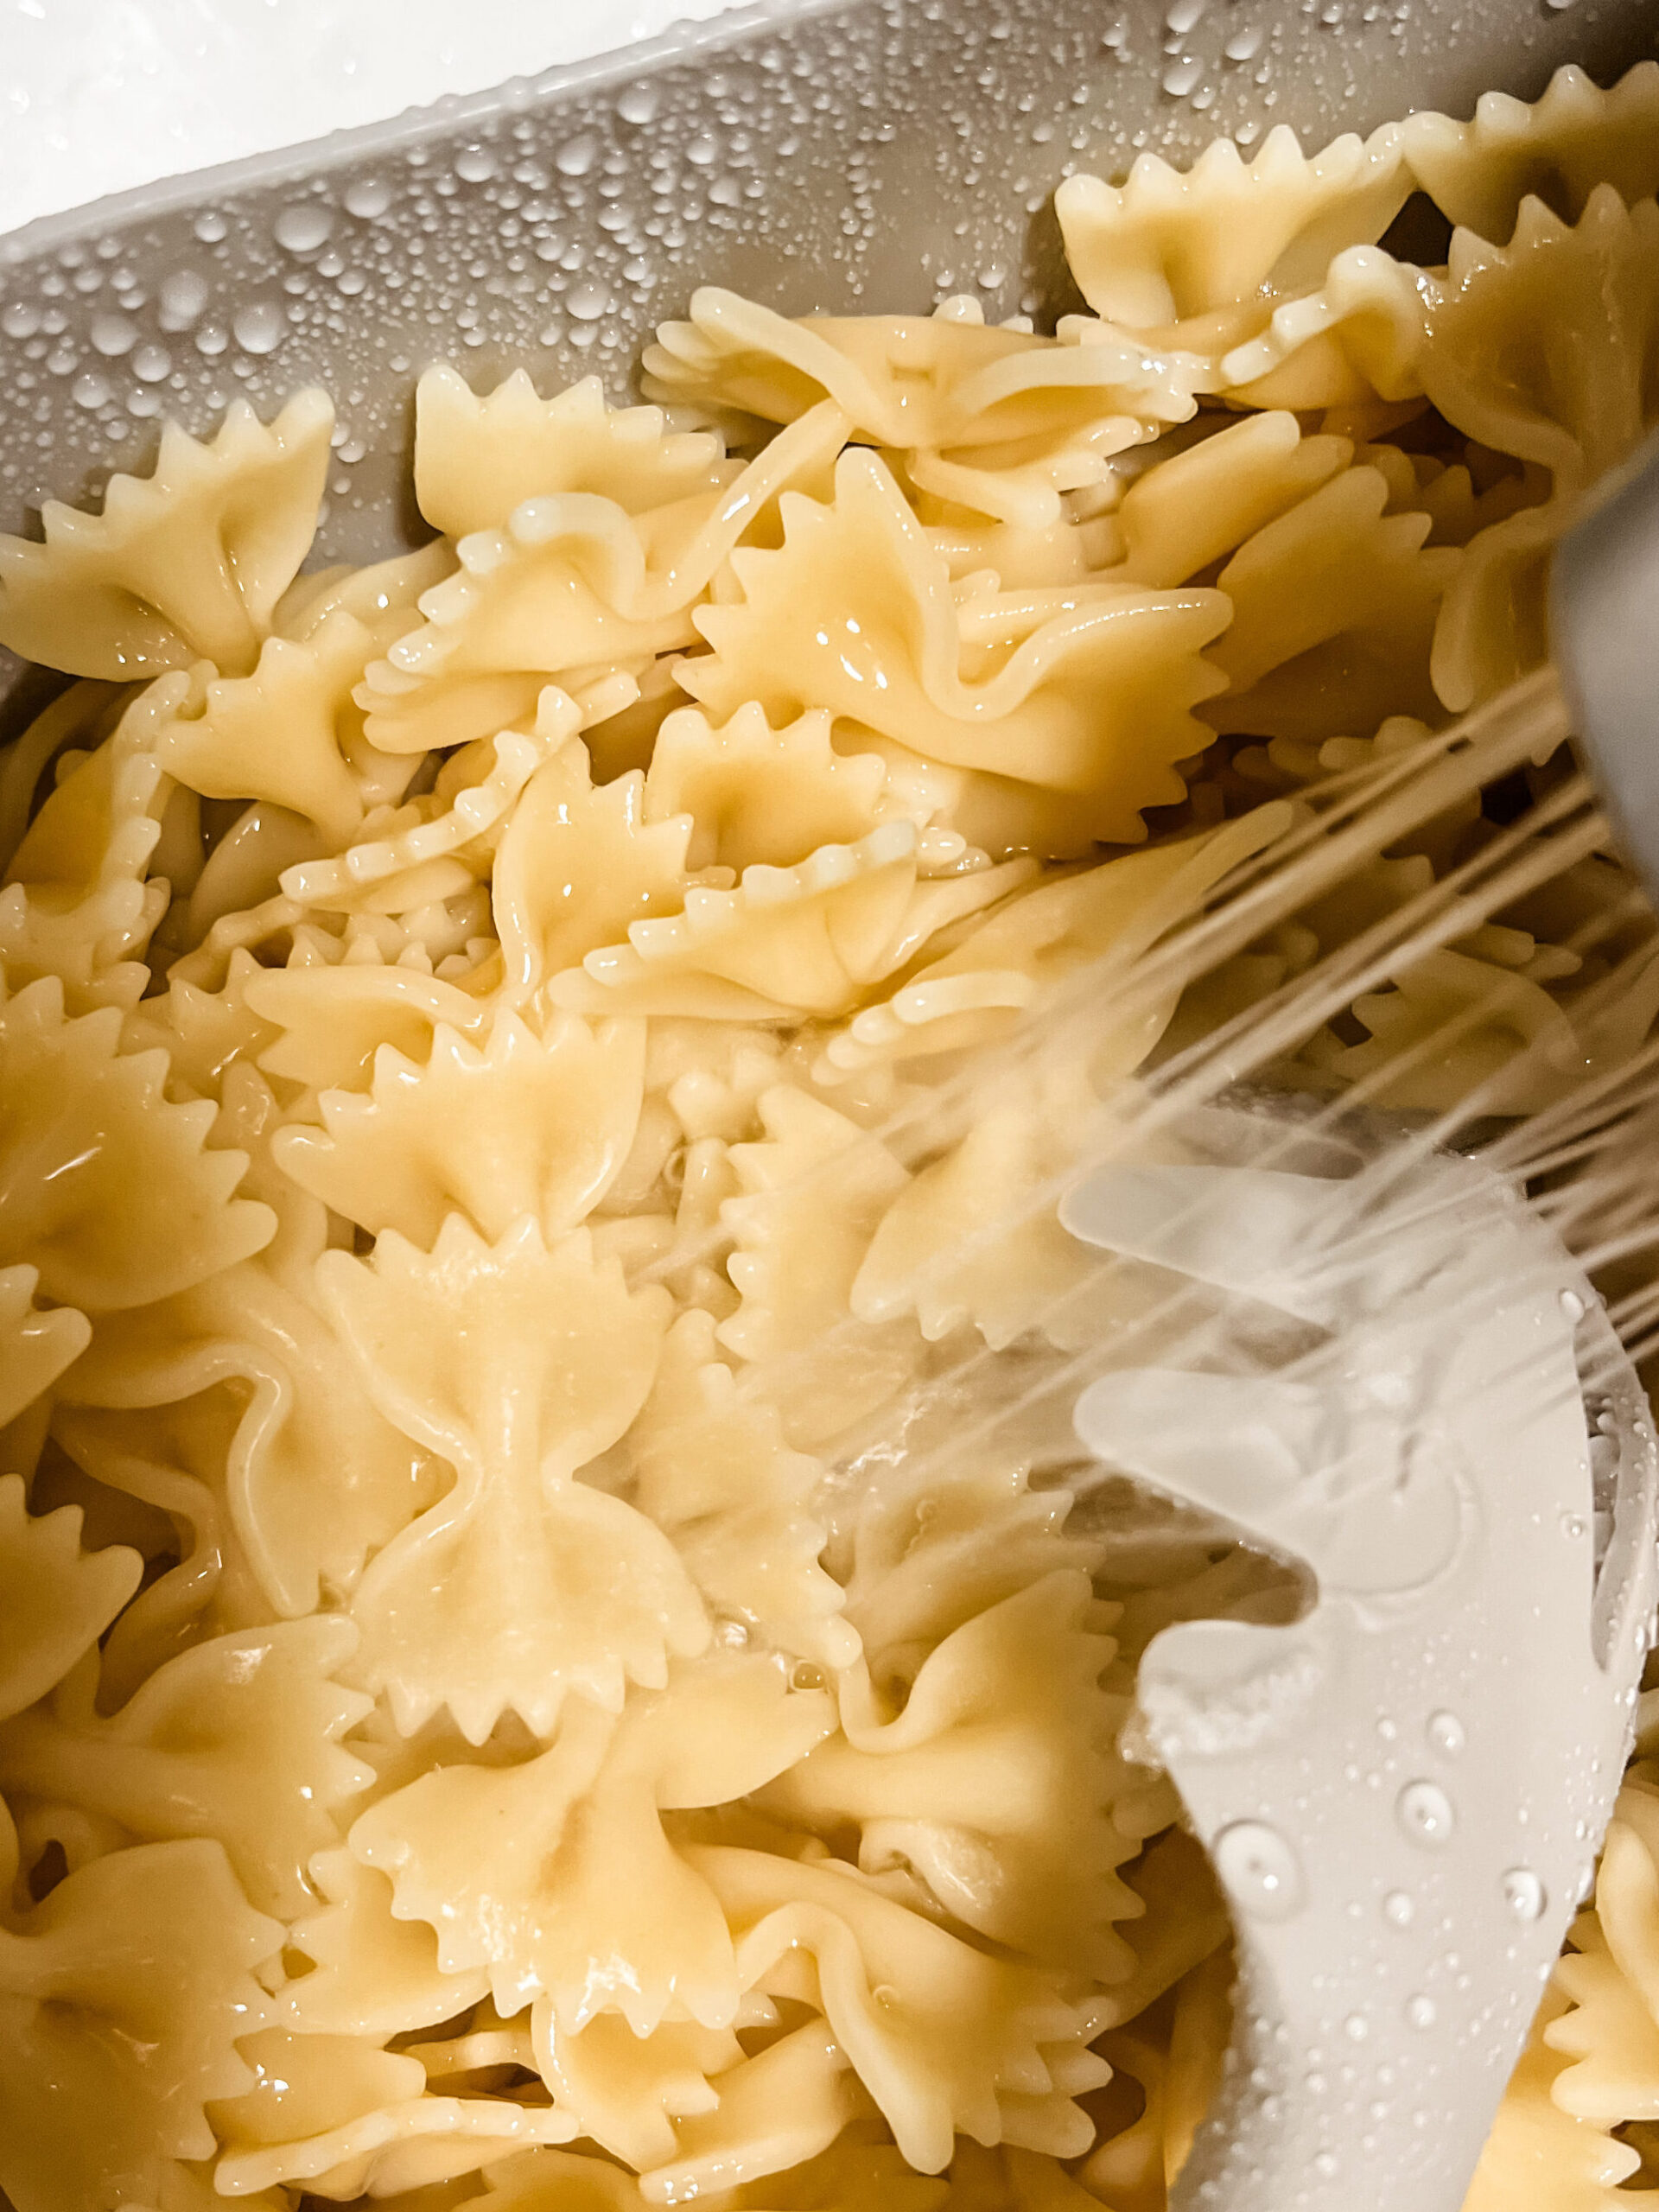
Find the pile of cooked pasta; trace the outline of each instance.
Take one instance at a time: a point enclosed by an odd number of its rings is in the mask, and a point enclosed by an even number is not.
[[[0,2182],[19,2212],[165,2212],[371,2199],[391,2212],[591,2212],[681,2202],[853,2212],[1159,2212],[1211,2093],[1229,2032],[1228,1920],[1167,1781],[1125,1747],[1138,1656],[1164,1624],[1262,1599],[1268,1567],[1167,1522],[1086,1519],[1040,1443],[982,1424],[971,1450],[922,1449],[917,1390],[965,1344],[1033,1357],[1076,1256],[1022,1211],[1143,1065],[1274,990],[1497,834],[1471,801],[1184,990],[1179,981],[1063,1076],[1001,1062],[967,1115],[929,1107],[1097,958],[1153,945],[1285,830],[1285,797],[1412,742],[1541,660],[1545,564],[1575,499],[1659,415],[1659,66],[1604,92],[1568,70],[1533,109],[1492,95],[1468,124],[1427,114],[1305,158],[1290,135],[1059,192],[1070,263],[1090,308],[1044,337],[953,300],[931,317],[798,321],[707,290],[645,354],[646,407],[610,410],[593,381],[543,399],[522,372],[485,397],[440,366],[419,385],[414,486],[433,542],[374,568],[305,569],[329,455],[330,404],[304,391],[267,426],[237,407],[207,444],[168,429],[153,473],[0,548],[0,641],[72,677],[0,765]],[[1292,1072],[1409,1108],[1452,1105],[1477,1079],[1510,1115],[1638,1050],[1659,1012],[1659,940],[1618,861],[1600,851],[1306,1035]],[[1622,2204],[1659,2107],[1659,1775],[1639,1765],[1470,2201],[1483,2212]],[[1414,194],[1453,226],[1445,266],[1413,266],[1378,243]]]

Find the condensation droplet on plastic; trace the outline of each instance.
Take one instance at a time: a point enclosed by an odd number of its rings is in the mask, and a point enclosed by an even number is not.
[[[693,138],[685,147],[685,158],[696,167],[710,167],[718,160],[721,149],[717,140],[710,133],[702,132]]]
[[[655,120],[659,108],[660,98],[658,87],[649,83],[640,83],[626,89],[617,100],[617,112],[622,120],[631,124],[643,126]]]
[[[1514,1867],[1505,1872],[1501,1878],[1500,1887],[1504,1902],[1513,1917],[1519,1922],[1529,1924],[1535,1923],[1541,1917],[1547,1904],[1547,1894],[1541,1880],[1531,1868]]]
[[[1253,25],[1242,28],[1231,33],[1222,48],[1225,58],[1235,62],[1243,63],[1254,59],[1262,45],[1264,34],[1261,27]]]
[[[1351,2042],[1359,2043],[1365,2041],[1370,2034],[1369,2024],[1363,2015],[1357,2012],[1349,2015],[1344,2021],[1344,2031]]]
[[[1413,1898],[1404,1891],[1395,1890],[1388,1893],[1382,1900],[1382,1910],[1384,1917],[1391,1926],[1401,1929],[1409,1926],[1414,1919],[1415,1909]]]
[[[158,382],[168,375],[172,367],[172,357],[166,349],[155,344],[146,344],[138,347],[132,355],[130,365],[133,374],[142,382],[148,384]]]
[[[210,291],[206,279],[196,270],[188,269],[172,271],[162,283],[159,292],[160,322],[164,331],[180,332],[189,328],[198,321],[207,305]]]
[[[1339,2171],[1338,2160],[1333,2153],[1326,2149],[1315,2153],[1312,2162],[1313,2171],[1321,2179],[1332,2179]]]
[[[222,215],[213,210],[207,210],[197,215],[193,227],[195,237],[203,244],[216,244],[223,240],[227,233],[227,226]]]
[[[85,372],[77,378],[72,388],[72,396],[78,404],[89,410],[94,410],[106,404],[111,396],[110,385],[104,377],[90,372]]]
[[[597,140],[592,132],[581,135],[559,148],[554,156],[554,166],[564,177],[577,178],[586,175],[593,164],[598,150]]]
[[[1560,1294],[1560,1304],[1562,1312],[1570,1323],[1575,1325],[1583,1319],[1586,1310],[1584,1300],[1572,1288],[1566,1288]]]
[[[1450,1841],[1455,1825],[1455,1812],[1450,1799],[1436,1783],[1427,1780],[1415,1780],[1405,1785],[1396,1799],[1395,1811],[1400,1826],[1411,1841],[1429,1849],[1439,1849]]]
[[[307,201],[289,206],[279,213],[273,226],[273,234],[278,245],[292,253],[303,254],[315,251],[324,244],[332,228],[332,211],[318,201]]]
[[[1203,63],[1200,58],[1189,56],[1174,63],[1164,72],[1161,80],[1162,90],[1171,97],[1184,98],[1195,88],[1203,72]]]
[[[1209,0],[1173,0],[1166,11],[1165,21],[1167,29],[1173,34],[1183,36],[1192,29],[1206,11]]]
[[[604,315],[607,305],[607,294],[604,286],[588,280],[576,286],[568,294],[564,303],[568,312],[579,321],[591,322]]]
[[[273,302],[257,301],[238,308],[232,320],[232,331],[237,345],[245,353],[262,356],[276,350],[286,332],[281,312]]]
[[[1433,1999],[1425,1994],[1419,1993],[1408,1999],[1404,2009],[1404,2016],[1408,2024],[1416,2031],[1426,2031],[1434,2024],[1437,2016],[1437,2009]]]
[[[1448,1711],[1440,1710],[1431,1715],[1427,1724],[1428,1739],[1434,1749],[1448,1758],[1455,1758],[1464,1751],[1466,1738],[1465,1729],[1457,1716]]]
[[[343,203],[347,213],[360,219],[373,219],[384,214],[391,205],[391,193],[389,186],[378,179],[362,179],[354,181],[347,187],[343,196]]]
[[[89,334],[94,350],[106,358],[118,358],[130,351],[137,339],[137,328],[124,315],[106,311],[92,318]]]
[[[499,173],[499,165],[495,156],[486,146],[463,147],[456,155],[453,164],[455,175],[464,182],[482,183],[493,179]]]
[[[1228,1827],[1217,1836],[1212,1853],[1219,1878],[1242,1907],[1261,1919],[1287,1921],[1300,1910],[1306,1897],[1306,1881],[1297,1854],[1285,1838],[1264,1822],[1243,1820]]]

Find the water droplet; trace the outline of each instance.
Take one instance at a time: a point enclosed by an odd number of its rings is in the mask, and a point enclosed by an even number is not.
[[[1243,1821],[1230,1825],[1217,1836],[1212,1855],[1220,1879],[1242,1906],[1257,1916],[1270,1921],[1287,1921],[1300,1910],[1305,1901],[1306,1884],[1300,1865],[1291,1846],[1277,1831],[1262,1821]]]
[[[289,206],[279,212],[272,228],[277,245],[297,255],[314,251],[324,243],[332,229],[333,215],[329,207],[314,200]]]
[[[1505,1904],[1514,1917],[1523,1923],[1535,1923],[1541,1916],[1548,1903],[1544,1885],[1535,1872],[1526,1867],[1516,1867],[1504,1872],[1500,1885]]]
[[[1195,88],[1202,74],[1204,66],[1200,57],[1188,56],[1173,64],[1164,73],[1161,79],[1162,90],[1171,97],[1184,98]]]
[[[1431,1715],[1427,1724],[1427,1735],[1433,1748],[1448,1758],[1454,1758],[1460,1754],[1465,1745],[1465,1732],[1460,1720],[1450,1711],[1441,1710]]]
[[[1423,1779],[1407,1783],[1396,1800],[1396,1816],[1404,1832],[1412,1841],[1422,1847],[1439,1849],[1450,1841],[1455,1825],[1454,1808],[1446,1795],[1436,1783]]]
[[[617,102],[618,113],[624,121],[635,125],[645,125],[655,120],[659,108],[659,93],[657,86],[649,83],[643,83],[626,88]]]
[[[1402,1929],[1410,1925],[1414,1918],[1415,1907],[1412,1898],[1406,1891],[1396,1890],[1389,1892],[1382,1898],[1382,1910],[1385,1919],[1394,1927]]]
[[[710,134],[704,132],[699,134],[690,142],[685,149],[685,158],[693,164],[701,167],[712,166],[717,160],[721,150],[718,141]]]
[[[1586,1534],[1586,1522],[1581,1516],[1569,1512],[1561,1515],[1560,1523],[1562,1534],[1570,1541],[1581,1541]]]
[[[1262,46],[1264,33],[1260,26],[1248,26],[1234,31],[1224,44],[1223,52],[1227,60],[1242,63],[1254,59]]]
[[[592,281],[587,281],[575,287],[567,296],[565,303],[568,312],[579,321],[590,322],[598,320],[606,311],[607,296],[604,286]]]
[[[177,332],[190,328],[202,314],[209,297],[207,280],[196,270],[186,269],[171,272],[161,283],[159,296],[161,326],[164,331]]]
[[[1408,2024],[1417,2031],[1426,2031],[1434,2024],[1437,2016],[1437,2010],[1433,1999],[1425,1994],[1416,1993],[1407,1999],[1403,2013]]]
[[[1315,2173],[1322,2178],[1328,2179],[1334,2177],[1339,2171],[1338,2161],[1335,2155],[1326,2149],[1314,2154],[1312,2163]]]
[[[0,314],[0,328],[7,335],[18,340],[25,340],[35,335],[41,327],[41,310],[32,303],[22,301],[13,301]]]
[[[196,238],[204,244],[215,244],[223,240],[226,234],[227,226],[222,215],[210,209],[197,215],[194,226],[194,232]]]
[[[461,149],[455,156],[454,165],[455,175],[463,181],[473,183],[486,182],[499,174],[499,165],[494,154],[484,146],[473,146]]]
[[[232,320],[232,331],[238,346],[249,354],[264,355],[275,351],[285,334],[285,326],[279,308],[270,302],[252,302],[238,309]]]
[[[350,183],[344,194],[344,207],[352,216],[363,219],[374,219],[385,213],[391,201],[391,188],[381,180],[362,179]]]
[[[1357,2012],[1348,2016],[1344,2022],[1344,2032],[1351,2040],[1356,2043],[1364,2042],[1368,2037],[1370,2031],[1369,2024],[1363,2015]]]
[[[72,387],[72,396],[79,405],[89,410],[94,410],[106,404],[111,396],[109,383],[102,377],[88,372],[79,376]]]
[[[1178,35],[1184,35],[1194,28],[1205,11],[1209,0],[1173,0],[1166,13],[1165,22],[1169,31]]]
[[[143,383],[156,383],[168,375],[172,366],[171,356],[164,347],[153,344],[146,344],[137,348],[132,356],[130,365],[133,374]]]
[[[93,349],[107,358],[118,358],[130,351],[137,342],[137,334],[136,327],[125,315],[106,312],[95,315],[89,328]]]
[[[1572,1324],[1575,1325],[1584,1318],[1586,1309],[1584,1300],[1573,1289],[1562,1289],[1560,1294],[1560,1303],[1562,1313]]]
[[[554,156],[554,165],[561,175],[575,178],[585,175],[592,166],[598,149],[595,136],[590,132],[582,134],[560,148]]]

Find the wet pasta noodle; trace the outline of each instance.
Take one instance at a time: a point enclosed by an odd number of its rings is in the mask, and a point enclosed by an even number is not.
[[[610,409],[594,380],[543,399],[521,371],[486,395],[441,365],[420,382],[414,482],[433,543],[373,568],[304,570],[329,456],[330,402],[303,391],[267,425],[238,404],[207,444],[169,429],[149,479],[115,479],[99,516],[47,507],[42,543],[0,540],[0,643],[73,678],[0,768],[0,2182],[19,2212],[369,2202],[409,2212],[591,2212],[683,2202],[840,2212],[1158,2211],[1209,2100],[1229,2034],[1228,1920],[1166,1780],[1125,1751],[1138,1654],[1167,1620],[1261,1604],[1277,1570],[1150,1516],[1122,1539],[1077,1515],[1045,1440],[995,1427],[948,1456],[903,1411],[963,1344],[1027,1362],[1087,1326],[1077,1250],[1029,1202],[1082,1155],[1156,1054],[1223,1021],[1453,870],[1482,825],[1444,817],[1189,989],[1177,973],[1065,1070],[994,1052],[1103,957],[1133,963],[1287,830],[1300,791],[1399,751],[1541,661],[1544,567],[1574,499],[1649,429],[1659,387],[1659,66],[1603,92],[1567,70],[1533,110],[1494,97],[1469,124],[1425,115],[1306,158],[1290,135],[1061,188],[1059,220],[1088,308],[1046,337],[950,300],[930,317],[800,320],[709,289],[645,353],[645,407]],[[1283,1079],[1439,1110],[1478,1084],[1510,1115],[1547,1107],[1559,1083],[1525,1042],[1559,1031],[1578,1070],[1620,1066],[1659,1014],[1659,960],[1611,1002],[1594,988],[1651,926],[1617,860],[1594,852],[1529,906],[1412,963],[1301,1042]],[[1659,2108],[1659,1770],[1637,1759],[1582,1919],[1474,2183],[1473,2212],[1621,2203]],[[1378,243],[1414,192],[1455,226],[1445,268],[1403,264]],[[1456,1050],[1411,1050],[1460,1007]]]

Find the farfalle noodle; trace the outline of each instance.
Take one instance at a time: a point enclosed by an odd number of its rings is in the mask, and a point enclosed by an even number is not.
[[[1569,69],[1533,107],[1490,94],[1469,123],[1424,114],[1309,154],[1290,135],[1063,185],[1059,219],[1089,308],[1042,334],[953,298],[932,315],[799,318],[707,288],[645,353],[645,406],[429,367],[416,392],[414,489],[434,543],[365,568],[308,568],[334,416],[304,391],[266,426],[238,402],[206,442],[168,427],[149,478],[116,477],[99,515],[48,506],[41,543],[0,539],[0,642],[78,678],[26,728],[0,771],[0,2189],[20,2212],[289,2212],[326,2202],[427,2212],[636,2212],[690,2199],[744,2212],[1164,2212],[1221,2075],[1232,2020],[1228,1911],[1208,1862],[1130,1727],[1141,1657],[1173,1622],[1287,1620],[1302,1599],[1290,1570],[1079,1461],[1070,1417],[1083,1363],[1179,1327],[1162,1271],[1084,1253],[1054,1214],[1079,1160],[1236,1021],[1288,1001],[1273,1081],[1408,1114],[1526,1117],[1644,1064],[1659,1012],[1659,942],[1633,878],[1599,847],[1461,934],[1409,940],[1510,818],[1465,798],[1255,937],[1251,899],[1320,813],[1439,760],[1447,719],[1543,659],[1548,555],[1592,480],[1636,448],[1659,413],[1659,64],[1605,92]],[[1611,2212],[1659,2168],[1659,1736],[1650,1718],[1599,1868],[1472,2186],[1468,2212]],[[1454,226],[1445,267],[1420,267],[1382,242],[1415,193]],[[1298,981],[1338,953],[1358,978],[1295,1027]]]

